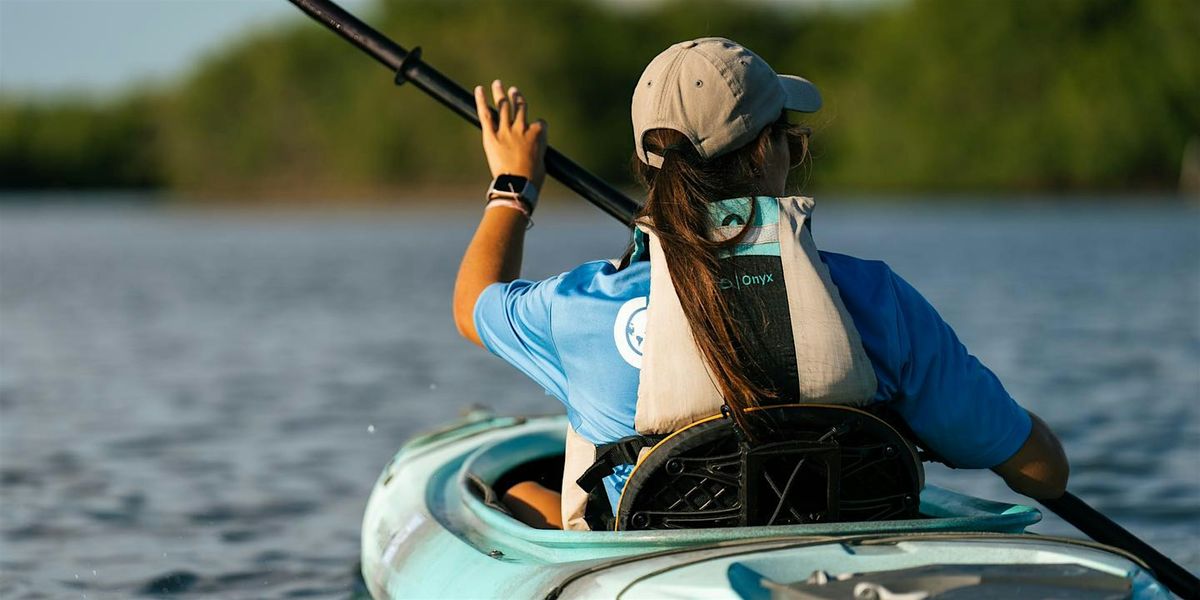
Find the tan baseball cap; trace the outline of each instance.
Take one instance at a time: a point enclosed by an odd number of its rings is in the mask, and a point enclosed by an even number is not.
[[[708,37],[674,44],[653,59],[643,73],[634,91],[632,102],[632,117],[637,157],[654,168],[662,165],[663,157],[643,149],[643,137],[647,131],[661,128],[677,130],[687,136],[706,160],[744,146],[779,117],[783,110],[815,113],[821,106],[821,98],[815,86],[803,77],[777,74],[760,56],[726,38]]]

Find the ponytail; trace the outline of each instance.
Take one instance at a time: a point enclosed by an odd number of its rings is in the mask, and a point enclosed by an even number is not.
[[[797,163],[807,156],[809,129],[789,124],[782,117],[746,146],[705,161],[686,137],[676,130],[660,129],[648,131],[643,142],[646,149],[664,157],[661,168],[653,168],[634,158],[634,173],[647,189],[647,201],[638,216],[639,222],[653,231],[658,239],[694,340],[736,425],[753,440],[754,430],[748,418],[748,411],[763,400],[777,398],[778,392],[754,381],[750,376],[753,358],[746,355],[746,345],[727,299],[718,286],[718,265],[721,253],[741,242],[754,221],[755,202],[750,203],[751,214],[742,230],[731,238],[719,240],[710,239],[709,203],[728,198],[761,195],[759,180],[772,137],[784,133]]]

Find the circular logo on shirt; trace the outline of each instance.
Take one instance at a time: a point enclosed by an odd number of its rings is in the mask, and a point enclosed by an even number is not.
[[[648,301],[648,297],[636,297],[623,304],[619,310],[614,323],[614,341],[618,351],[624,360],[633,367],[640,369],[642,361],[642,349],[644,344]]]

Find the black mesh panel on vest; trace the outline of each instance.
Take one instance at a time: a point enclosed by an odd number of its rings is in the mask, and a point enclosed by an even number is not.
[[[751,380],[760,386],[776,391],[778,402],[792,402],[798,399],[799,389],[793,333],[781,259],[777,256],[741,255],[720,260],[718,271],[718,282],[729,305],[732,316],[739,329],[744,346],[733,349],[743,360]]]

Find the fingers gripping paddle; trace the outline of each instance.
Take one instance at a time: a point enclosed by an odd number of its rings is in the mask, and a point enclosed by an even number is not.
[[[304,12],[365,52],[393,72],[397,84],[411,83],[476,126],[480,126],[476,113],[473,96],[463,88],[421,60],[420,48],[406,50],[329,0],[288,0]],[[1058,499],[1041,501],[1045,506],[1094,540],[1126,550],[1146,563],[1164,585],[1183,598],[1197,598],[1198,581],[1196,577],[1070,493]],[[640,207],[636,202],[550,147],[545,156],[547,173],[610,215],[628,225]]]
[[[1125,550],[1138,557],[1152,569],[1157,579],[1175,594],[1185,599],[1200,598],[1200,579],[1099,512],[1071,493],[1066,491],[1060,498],[1049,500],[1040,500],[1039,502],[1082,532],[1098,542]]]
[[[352,15],[330,0],[288,0],[304,12],[365,52],[393,72],[398,86],[408,81],[479,128],[479,123],[472,94],[422,61],[419,47],[408,51]],[[613,217],[629,226],[640,207],[636,202],[552,148],[548,148],[545,157],[547,173]]]

